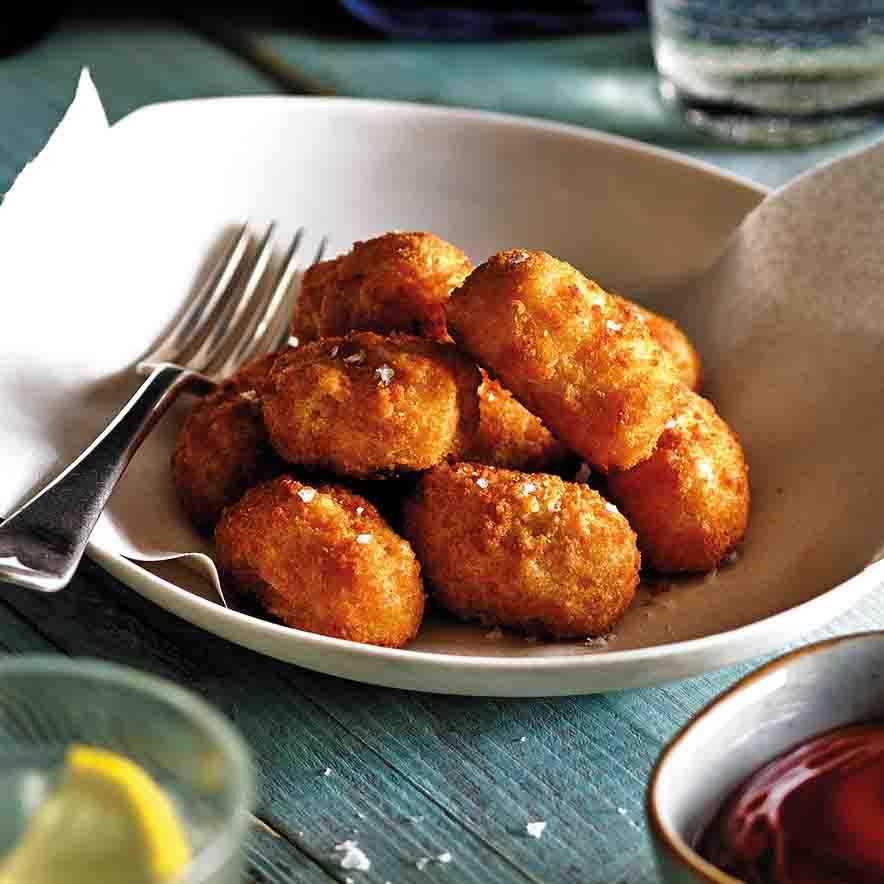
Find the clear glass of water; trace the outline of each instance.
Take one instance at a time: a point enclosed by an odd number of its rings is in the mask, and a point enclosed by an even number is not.
[[[661,91],[665,98],[683,110],[688,120],[697,126],[732,141],[768,144],[807,144],[860,131],[875,121],[884,103],[884,0],[656,0],[650,3],[656,64],[661,76]]]
[[[166,681],[120,666],[101,662],[37,655],[0,660],[0,859],[18,843],[31,819],[51,790],[64,763],[67,748],[76,743],[114,751],[141,766],[172,800],[189,842],[192,860],[178,884],[233,884],[242,880],[243,864],[242,849],[254,803],[254,788],[250,757],[241,738],[224,718],[198,697]]]

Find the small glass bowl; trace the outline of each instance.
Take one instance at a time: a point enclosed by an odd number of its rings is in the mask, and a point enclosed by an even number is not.
[[[169,682],[123,666],[97,661],[36,654],[0,660],[0,852],[6,852],[21,836],[29,816],[44,797],[57,770],[61,767],[67,747],[74,743],[109,749],[131,759],[145,769],[172,798],[189,838],[194,857],[177,884],[233,884],[242,880],[243,846],[255,797],[250,755],[240,736],[219,713],[197,696]]]

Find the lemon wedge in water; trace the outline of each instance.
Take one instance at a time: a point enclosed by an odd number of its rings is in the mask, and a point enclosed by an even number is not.
[[[110,751],[82,746],[69,748],[59,784],[33,816],[22,838],[14,849],[0,864],[0,884],[170,884],[179,877],[190,860],[190,849],[171,800],[143,769],[131,761]]]

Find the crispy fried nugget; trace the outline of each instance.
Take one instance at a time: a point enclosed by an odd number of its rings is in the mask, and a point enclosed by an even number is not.
[[[285,475],[250,489],[237,504],[226,509],[215,531],[217,555],[226,588],[256,603],[288,626],[348,640],[398,648],[417,635],[423,615],[425,598],[420,575],[420,566],[408,542],[393,532],[369,501],[336,485],[307,486]]]
[[[309,268],[304,275],[301,294],[292,323],[292,333],[303,342],[321,337],[342,336],[353,330],[366,330],[384,333],[403,331],[438,340],[447,339],[443,306],[452,289],[459,285],[474,268],[462,250],[430,232],[393,232],[364,242],[357,242],[349,253],[331,261],[326,261]]]
[[[715,567],[741,540],[747,527],[750,499],[747,465],[738,439],[709,402],[693,392],[685,391],[678,402],[674,417],[668,422],[651,458],[627,471],[610,475],[608,479],[608,493],[620,506],[638,535],[640,547],[647,563],[662,573],[706,571]]]
[[[561,468],[571,456],[569,450],[551,434],[539,419],[525,408],[502,385],[482,370],[482,382],[478,391],[480,412],[479,429],[463,460],[529,472],[554,472]]]
[[[417,553],[436,600],[457,615],[562,638],[604,634],[610,629],[632,601],[639,578],[640,557],[634,532],[615,507],[586,486],[565,482],[557,476],[525,473],[465,463],[438,466],[422,477],[414,495],[405,505],[404,531]]]
[[[619,299],[637,313],[640,319],[644,321],[651,335],[670,356],[684,386],[696,393],[700,390],[702,382],[702,367],[699,354],[687,336],[674,321],[643,306],[622,297]]]
[[[452,295],[446,309],[450,331],[458,344],[504,383],[531,413],[536,414],[559,439],[601,471],[629,468],[650,455],[667,419],[673,414],[675,397],[681,388],[672,360],[657,343],[637,314],[568,264],[545,253],[520,250],[498,253],[472,273]]]
[[[355,478],[376,478],[430,467],[449,456],[458,458],[474,438],[479,418],[477,390],[481,379],[475,365],[452,345],[400,334],[385,338],[370,332],[358,332],[343,338],[328,338],[294,349],[276,359],[263,398],[263,415],[273,446],[285,460]]]
[[[260,413],[260,397],[264,382],[276,356],[270,355],[247,365],[217,390],[197,402],[180,430],[171,460],[173,481],[180,504],[196,528],[203,532],[211,531],[225,506],[235,502],[251,486],[281,472],[284,467],[272,449]]]

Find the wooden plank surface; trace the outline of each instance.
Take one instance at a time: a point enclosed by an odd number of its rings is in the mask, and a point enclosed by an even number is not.
[[[662,744],[708,699],[750,667],[746,665],[669,686],[597,696],[540,700],[494,700],[427,695],[363,686],[272,661],[208,635],[162,611],[87,563],[70,591],[54,597],[26,594],[6,595],[7,605],[63,651],[123,662],[172,679],[197,691],[231,717],[255,752],[261,798],[257,814],[308,858],[298,865],[302,880],[314,880],[308,861],[340,882],[355,874],[342,869],[333,847],[348,838],[356,840],[372,861],[372,869],[358,875],[358,881],[581,881],[593,884],[641,884],[655,880],[647,845],[642,806],[647,775]],[[272,872],[294,858],[260,854],[251,864],[273,882]],[[526,838],[525,823],[544,819],[549,825],[541,840]],[[450,851],[452,863],[431,863],[418,873],[417,861]],[[852,614],[851,629],[869,628],[880,611],[865,618]],[[837,622],[823,633],[834,633],[845,626]],[[263,837],[263,848],[278,843]]]
[[[200,693],[232,719],[254,751],[260,791],[259,816],[247,844],[251,881],[272,883],[329,881],[586,882],[593,884],[644,884],[655,880],[642,813],[646,777],[662,745],[702,704],[748,669],[747,665],[668,686],[601,696],[539,700],[494,700],[426,695],[358,685],[272,661],[206,634],[153,606],[87,562],[68,591],[52,597],[3,588],[0,596],[0,652],[54,652],[112,660],[169,678]],[[89,64],[112,120],[145,102],[182,97],[276,91],[278,85],[228,53],[183,28],[146,24],[100,26],[67,25],[28,52],[0,63],[0,189],[43,143],[69,100],[81,65]],[[884,622],[884,603],[873,599],[818,635],[874,627]],[[373,862],[367,873],[343,869],[334,846],[347,839],[355,840]],[[540,841],[527,837],[524,824],[539,819],[549,824]],[[450,851],[449,864],[437,859]]]

